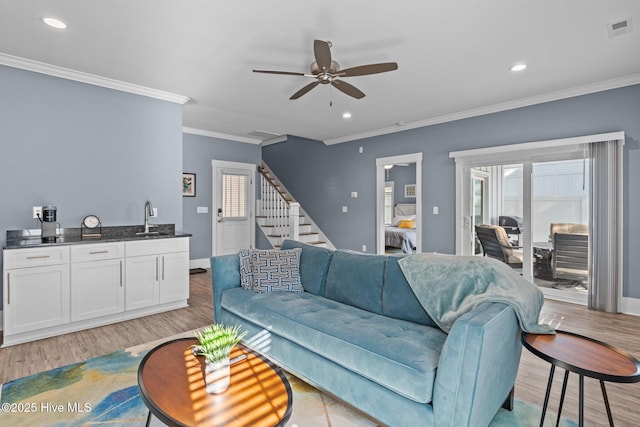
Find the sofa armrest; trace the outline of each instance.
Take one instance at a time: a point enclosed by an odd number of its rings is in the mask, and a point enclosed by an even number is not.
[[[522,346],[520,340],[521,331],[513,307],[500,303],[483,303],[472,311],[460,317],[454,324],[445,343],[441,354],[433,393],[434,425],[455,427],[462,426],[487,426],[491,421],[513,388],[518,370]]]
[[[240,286],[240,264],[238,254],[231,255],[215,256],[210,258],[211,270],[211,276],[213,292],[213,300],[214,322],[217,322],[220,318],[220,309],[222,293],[224,290]]]

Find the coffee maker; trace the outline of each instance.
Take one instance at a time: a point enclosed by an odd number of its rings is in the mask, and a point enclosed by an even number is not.
[[[60,234],[60,226],[57,221],[57,208],[54,206],[42,206],[41,230],[41,234],[42,240],[46,242],[50,242],[55,241]]]

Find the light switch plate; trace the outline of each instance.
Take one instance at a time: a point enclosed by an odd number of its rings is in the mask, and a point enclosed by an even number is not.
[[[433,214],[436,215],[439,213],[439,208],[436,206],[434,206],[433,209]]]
[[[348,207],[346,206],[342,206],[342,212],[344,213],[348,212]]]
[[[208,207],[204,206],[198,206],[197,209],[197,213],[201,213],[204,214],[208,213]]]

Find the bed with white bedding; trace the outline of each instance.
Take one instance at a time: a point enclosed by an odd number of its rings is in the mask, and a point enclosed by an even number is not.
[[[401,249],[405,253],[413,253],[416,247],[417,232],[415,226],[415,204],[397,204],[394,208],[394,217],[391,225],[385,226],[385,247],[389,247]]]

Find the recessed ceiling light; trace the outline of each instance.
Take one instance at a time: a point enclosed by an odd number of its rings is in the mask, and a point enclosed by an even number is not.
[[[44,23],[54,28],[59,29],[63,29],[67,28],[67,25],[63,22],[55,18],[47,17],[43,18]]]
[[[519,63],[510,67],[510,70],[513,72],[517,72],[525,70],[527,68],[527,64],[523,63]]]
[[[350,119],[352,116],[350,112],[345,112],[342,114],[342,118],[346,119]]]

